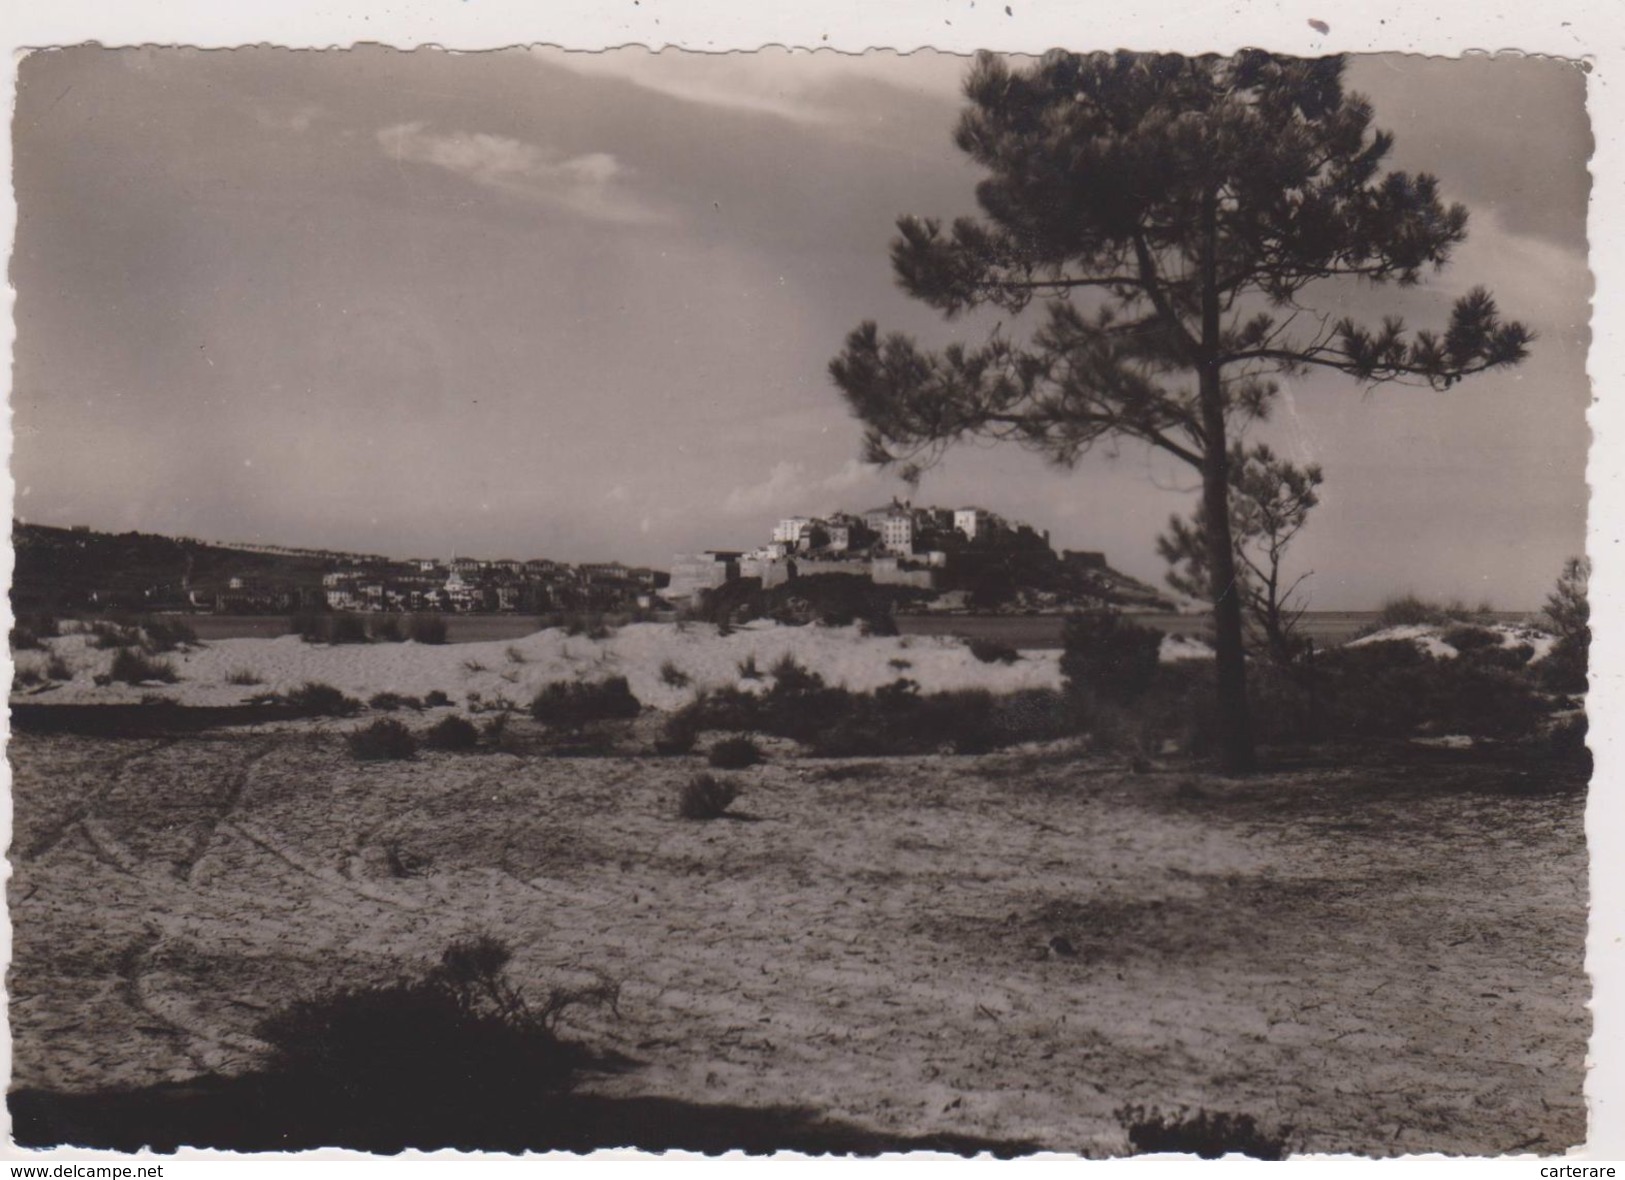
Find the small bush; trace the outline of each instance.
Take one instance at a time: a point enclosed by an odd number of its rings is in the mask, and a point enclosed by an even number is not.
[[[776,691],[787,693],[798,693],[811,691],[823,687],[825,681],[817,674],[812,672],[799,663],[792,654],[786,653],[776,662],[771,670]]]
[[[746,680],[762,680],[762,675],[757,664],[755,654],[751,653],[743,660],[739,662],[738,667],[739,678]]]
[[[486,670],[485,666],[477,660],[471,658],[463,661],[463,666],[466,671],[471,674],[475,674],[483,672]]]
[[[73,679],[73,671],[62,656],[54,654],[47,661],[44,670],[44,674],[48,679],[56,681],[65,681]]]
[[[622,719],[636,717],[641,710],[641,704],[632,693],[625,677],[613,677],[599,682],[555,682],[544,687],[533,700],[531,707],[532,716],[543,723],[573,725],[598,720]]]
[[[427,693],[423,699],[424,707],[429,708],[447,707],[452,703],[449,697],[445,692],[437,689]]]
[[[1388,598],[1380,608],[1374,630],[1390,627],[1416,625],[1447,625],[1453,623],[1471,623],[1486,619],[1491,613],[1490,604],[1484,603],[1474,610],[1458,599],[1444,604],[1423,599],[1414,594],[1409,593]]]
[[[691,704],[669,715],[663,725],[659,736],[654,743],[654,749],[657,754],[664,756],[684,755],[692,752],[701,731],[699,716],[700,710]]]
[[[524,665],[527,661],[526,656],[518,647],[510,645],[505,650],[505,658],[510,664],[519,665]]]
[[[761,750],[753,740],[743,737],[734,737],[725,739],[715,744],[711,749],[708,756],[708,763],[711,767],[719,769],[743,769],[759,764],[762,760]]]
[[[1500,634],[1487,628],[1467,624],[1449,627],[1440,637],[1443,642],[1460,653],[1476,652],[1488,648],[1497,648],[1502,646],[1502,638]]]
[[[688,686],[691,681],[690,676],[679,668],[671,661],[667,660],[662,665],[660,672],[662,682],[671,687],[680,689]]]
[[[111,650],[138,647],[141,643],[141,635],[136,629],[122,626],[111,622],[98,621],[91,625],[91,646],[100,650]]]
[[[33,650],[41,650],[44,646],[41,637],[32,629],[19,623],[12,628],[10,635],[10,642],[12,651]]]
[[[1016,662],[1021,658],[1019,652],[1014,648],[996,641],[983,639],[972,639],[967,646],[978,661],[987,664],[999,663],[1008,665]]]
[[[28,614],[18,617],[15,621],[17,627],[27,631],[33,636],[41,639],[58,637],[63,634],[61,621],[51,614]]]
[[[730,782],[721,781],[708,774],[701,774],[692,779],[683,789],[679,803],[679,814],[683,819],[706,821],[724,817],[739,794],[737,787]]]
[[[506,742],[509,714],[503,712],[492,715],[485,720],[480,727],[480,736],[489,745],[494,748],[503,748]]]
[[[285,695],[285,702],[303,712],[318,716],[346,717],[353,716],[361,711],[361,702],[346,695],[335,687],[321,682],[309,681]]]
[[[1130,701],[1143,695],[1156,680],[1160,666],[1161,632],[1138,625],[1115,613],[1096,612],[1070,616],[1065,623],[1060,668],[1069,685],[1084,688],[1106,700]]]
[[[346,736],[346,742],[351,754],[355,759],[364,761],[407,760],[415,757],[418,742],[407,727],[393,718],[382,718]]]
[[[423,703],[417,698],[389,691],[382,691],[369,698],[367,703],[369,708],[386,712],[392,712],[403,708],[420,709]]]
[[[479,731],[473,723],[458,715],[451,715],[442,719],[427,731],[424,737],[424,745],[430,749],[445,751],[465,751],[475,749],[479,740]]]
[[[414,615],[409,623],[408,638],[413,642],[426,645],[443,645],[447,643],[448,627],[445,619],[437,615]]]
[[[138,650],[130,648],[120,648],[115,654],[109,673],[114,680],[133,685],[148,682],[175,683],[179,678],[175,670],[167,661],[150,658]]]
[[[1500,651],[1476,653],[1452,659],[1435,659],[1407,641],[1385,641],[1335,649],[1320,660],[1319,684],[1332,732],[1345,737],[1408,737],[1427,727],[1437,732],[1501,738],[1523,737],[1538,729],[1550,708],[1524,670],[1496,666]]]
[[[195,630],[188,624],[178,619],[166,618],[146,618],[139,625],[145,645],[150,651],[158,653],[170,652],[185,647],[197,647],[199,643]]]
[[[262,684],[263,680],[251,670],[244,668],[231,670],[227,677],[227,683],[236,686],[254,686]]]
[[[583,636],[594,641],[601,641],[609,638],[613,633],[601,613],[588,613],[574,612],[564,616],[562,623],[567,635],[572,637]]]
[[[900,673],[911,670],[913,666],[912,661],[904,658],[893,658],[888,661],[888,666],[893,670]]]
[[[45,678],[39,669],[31,666],[18,665],[14,667],[13,687],[30,687],[42,684]]]
[[[1191,1116],[1184,1107],[1176,1113],[1165,1114],[1157,1108],[1130,1105],[1113,1112],[1126,1132],[1134,1154],[1181,1153],[1212,1160],[1234,1153],[1262,1160],[1279,1161],[1287,1157],[1292,1128],[1284,1127],[1272,1132],[1262,1130],[1252,1115],[1200,1111]]]

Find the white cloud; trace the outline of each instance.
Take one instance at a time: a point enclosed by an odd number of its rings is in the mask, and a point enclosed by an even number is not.
[[[773,466],[764,480],[756,484],[736,487],[729,492],[722,505],[723,513],[736,516],[770,513],[788,514],[809,511],[825,511],[836,506],[844,493],[853,492],[867,485],[879,486],[881,479],[878,467],[850,459],[837,470],[820,478],[809,478],[805,464],[782,460]]]
[[[596,220],[620,222],[649,222],[659,218],[624,188],[629,171],[608,153],[589,153],[568,158],[550,148],[499,135],[462,132],[439,133],[418,120],[382,128],[376,138],[384,153],[396,160],[430,165],[452,172],[481,185],[543,200]]]
[[[770,47],[755,51],[712,54],[667,50],[656,53],[637,45],[599,53],[567,52],[546,46],[531,51],[536,58],[585,75],[617,78],[682,101],[762,114],[806,124],[832,124],[849,121],[854,113],[843,97],[843,83],[868,78],[899,90],[957,102],[968,59],[926,51],[901,56],[891,51],[873,51],[860,55]]]

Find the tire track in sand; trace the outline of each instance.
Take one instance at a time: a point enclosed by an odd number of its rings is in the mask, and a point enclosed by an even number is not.
[[[56,848],[72,831],[82,830],[90,841],[97,856],[125,872],[131,871],[124,864],[138,861],[118,846],[111,836],[86,828],[87,821],[92,820],[96,809],[112,791],[131,764],[177,744],[181,738],[173,737],[159,740],[140,750],[133,751],[114,760],[102,785],[70,809],[65,818],[45,831],[26,849],[21,852],[20,859],[35,862]]]

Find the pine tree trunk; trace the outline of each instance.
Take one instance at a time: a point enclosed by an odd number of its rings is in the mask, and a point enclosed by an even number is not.
[[[1220,311],[1216,281],[1217,193],[1209,191],[1202,207],[1203,233],[1200,262],[1203,283],[1200,355],[1197,367],[1204,442],[1203,465],[1203,507],[1207,522],[1208,559],[1216,638],[1216,673],[1222,769],[1231,774],[1254,770],[1255,761],[1246,691],[1246,672],[1241,595],[1237,585],[1230,515],[1229,459],[1222,374],[1217,358],[1220,346]]]
[[[1210,580],[1209,591],[1214,610],[1217,686],[1222,768],[1229,773],[1245,773],[1256,767],[1247,699],[1244,638],[1241,597],[1236,586],[1234,551],[1229,516],[1229,480],[1222,393],[1217,370],[1200,374],[1204,427],[1207,437],[1203,468],[1203,505],[1208,524],[1207,535]]]

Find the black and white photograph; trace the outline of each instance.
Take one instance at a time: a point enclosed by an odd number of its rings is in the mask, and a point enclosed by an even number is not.
[[[1588,1143],[1589,970],[1590,425],[1592,121],[1584,53],[1180,52],[1107,43],[1080,36],[1038,52],[645,48],[69,44],[32,49],[15,62],[12,247],[9,1120],[14,1149],[762,1153],[1253,1157],[1562,1156]]]

